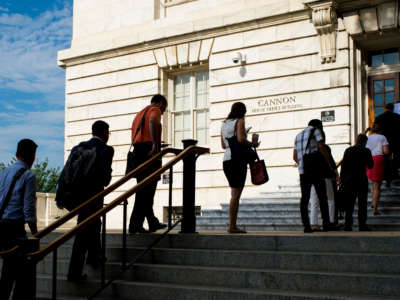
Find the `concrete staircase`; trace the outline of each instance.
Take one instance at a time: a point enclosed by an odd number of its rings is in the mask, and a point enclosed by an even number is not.
[[[239,235],[218,234],[214,232],[205,234],[171,234],[153,250],[134,268],[126,272],[123,277],[106,290],[98,299],[150,299],[155,300],[164,299],[223,299],[236,300],[243,299],[304,300],[308,299],[329,300],[398,300],[400,293],[400,233],[319,233],[308,235],[301,233],[288,232]],[[88,280],[82,283],[76,284],[65,281],[71,247],[69,242],[58,251],[59,259],[58,299],[86,299],[99,285],[99,271],[87,268]],[[108,276],[120,270],[121,250],[121,234],[107,234],[107,272]],[[51,291],[51,256],[38,266],[38,290],[40,299],[49,299]],[[128,256],[132,258],[156,238],[158,234],[143,234],[128,237]],[[57,234],[53,234],[50,238],[54,239]]]
[[[282,187],[280,191],[268,193],[263,193],[257,198],[241,198],[237,223],[239,227],[244,228],[249,231],[303,230],[300,214],[300,196],[299,186],[293,187]],[[379,204],[381,215],[374,217],[370,207],[371,199],[369,195],[368,216],[367,224],[370,228],[376,231],[400,231],[400,182],[396,181],[388,189],[383,183],[382,188],[381,200]],[[221,204],[221,209],[207,210],[202,210],[202,215],[197,218],[197,230],[226,230],[229,222],[229,204]],[[357,217],[358,209],[356,204],[354,216],[355,230],[357,223]],[[319,225],[323,222],[320,220]]]

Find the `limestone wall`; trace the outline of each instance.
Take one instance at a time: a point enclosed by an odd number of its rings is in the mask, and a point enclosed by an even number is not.
[[[307,13],[294,18],[290,13],[268,23],[260,22],[244,25],[238,20],[249,17],[249,11],[255,12],[256,1],[249,1],[250,8],[237,17],[237,21],[232,20],[232,31],[228,24],[223,31],[215,31],[209,58],[201,62],[210,71],[210,155],[204,155],[198,158],[196,179],[197,191],[197,204],[204,208],[218,207],[220,203],[229,201],[229,189],[222,170],[223,151],[220,146],[220,126],[235,101],[243,101],[247,107],[246,126],[252,126],[251,132],[258,132],[262,141],[259,154],[266,162],[271,179],[269,183],[260,187],[251,186],[249,175],[243,197],[259,196],[260,193],[278,189],[280,185],[298,185],[298,173],[292,160],[293,145],[296,134],[305,127],[311,118],[321,118],[321,111],[335,111],[335,121],[325,123],[328,144],[332,147],[334,157],[339,160],[350,141],[350,61],[348,36],[339,22],[337,59],[335,63],[321,64],[319,38]],[[149,103],[151,95],[166,90],[164,80],[174,68],[179,68],[179,54],[175,54],[174,65],[160,65],[154,53],[169,53],[166,47],[175,47],[188,51],[189,47],[178,47],[184,43],[173,39],[152,44],[150,49],[114,52],[105,52],[96,59],[91,58],[85,62],[74,62],[66,67],[66,112],[65,145],[66,155],[75,144],[90,138],[91,123],[101,118],[110,124],[111,134],[109,142],[115,149],[113,168],[113,182],[124,176],[126,155],[130,145],[130,125],[136,113]],[[161,220],[162,208],[168,204],[168,185],[159,182],[156,198],[155,212]],[[178,207],[182,202],[182,164],[175,166],[173,200]],[[283,9],[278,2],[271,3],[271,7],[282,13],[290,9],[294,11],[304,9],[300,1],[285,1],[289,8]],[[109,220],[112,227],[120,227],[122,220],[122,207],[114,210]],[[88,48],[73,48],[60,54],[63,59],[73,59],[73,53],[86,53]],[[200,30],[188,40],[197,41],[210,39],[210,34]],[[242,65],[233,63],[232,58],[238,51],[246,56],[246,63]],[[105,199],[109,202],[135,183],[129,183]],[[227,12],[233,4],[244,5],[243,0],[226,2]],[[192,70],[190,64],[181,64],[181,71]],[[205,4],[206,0],[189,2],[195,5]],[[163,124],[168,125],[168,112]],[[166,131],[165,140],[171,142]],[[171,102],[174,95],[167,95]],[[133,204],[130,200],[129,214]],[[215,26],[216,18],[210,26]],[[184,32],[186,28],[178,27]],[[135,47],[140,44],[131,44]],[[202,26],[207,27],[207,22]]]

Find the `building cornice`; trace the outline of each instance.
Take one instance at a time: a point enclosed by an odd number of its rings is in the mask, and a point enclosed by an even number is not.
[[[255,8],[251,8],[249,13],[244,12],[235,17],[235,22],[219,22],[222,20],[228,20],[228,16],[219,16],[212,22],[204,22],[206,23],[201,30],[193,31],[193,21],[163,27],[163,31],[157,30],[159,24],[153,24],[154,31],[148,38],[144,33],[140,37],[134,34],[114,37],[112,42],[99,39],[98,43],[90,43],[79,45],[73,45],[70,49],[64,50],[58,52],[58,61],[60,66],[63,67],[80,64],[103,59],[166,47],[208,39],[213,39],[217,37],[288,23],[310,19],[310,14],[308,9],[293,9],[292,11],[288,8],[276,11],[275,15],[268,15],[255,17]],[[169,36],[165,36],[165,32],[174,32]],[[149,33],[152,28],[148,28]]]

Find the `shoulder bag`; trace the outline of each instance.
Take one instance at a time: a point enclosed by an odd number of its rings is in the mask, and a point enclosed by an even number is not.
[[[256,150],[254,147],[254,151],[256,155],[256,159],[254,162],[250,163],[250,166],[251,180],[254,185],[260,185],[265,183],[268,182],[269,178],[264,160],[260,160]]]
[[[303,164],[304,174],[311,177],[316,178],[325,178],[329,176],[327,175],[332,173],[326,160],[322,154],[319,150],[311,153],[304,153],[303,158]],[[314,134],[316,128],[313,128],[308,139],[305,151],[307,151],[311,140]]]
[[[126,170],[125,174],[127,174],[129,173],[137,167],[138,167],[137,159],[133,143],[132,143],[130,148],[127,154],[127,159]],[[144,113],[135,133],[132,139],[132,142],[140,131],[144,128],[145,118],[146,115],[149,109],[147,109]]]

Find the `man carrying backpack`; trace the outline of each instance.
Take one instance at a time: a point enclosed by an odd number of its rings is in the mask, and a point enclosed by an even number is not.
[[[63,199],[62,203],[57,199],[57,204],[66,207],[70,204],[71,209],[87,200],[100,192],[110,183],[112,170],[111,167],[114,151],[113,147],[107,145],[109,137],[109,125],[101,119],[92,124],[92,132],[93,136],[89,141],[83,142],[73,148],[59,180],[59,189],[56,198]],[[73,247],[67,279],[73,282],[78,282],[86,279],[86,274],[82,274],[86,252],[88,253],[86,263],[96,268],[103,258],[101,256],[101,243],[100,238],[101,224],[101,220],[97,220],[76,235]],[[80,223],[103,207],[104,198],[99,198],[85,210],[78,215],[78,223]],[[71,204],[75,199],[78,200],[73,204]]]
[[[37,231],[36,206],[36,177],[30,170],[35,159],[37,146],[31,139],[24,139],[18,142],[16,155],[17,159],[15,163],[0,173],[0,249],[7,250],[15,246],[20,241],[26,239],[25,223],[28,223],[31,233],[35,234]],[[5,300],[9,299],[15,281],[15,287],[13,295],[13,299],[31,299],[32,294],[30,281],[34,278],[28,278],[24,272],[25,266],[25,260],[19,252],[4,257],[1,280],[0,281],[0,299]]]

